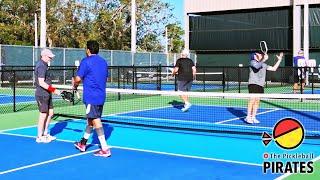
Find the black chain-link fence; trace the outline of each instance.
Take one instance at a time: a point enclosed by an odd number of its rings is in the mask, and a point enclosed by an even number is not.
[[[34,95],[35,87],[34,66],[2,66],[0,72],[0,113],[4,113],[37,109],[37,104]],[[154,90],[177,90],[177,81],[176,77],[172,76],[172,66],[109,66],[108,73],[109,74],[107,86],[109,88],[131,89]],[[192,91],[209,92],[240,93],[248,93],[248,85],[249,67],[220,67],[202,66],[197,68],[197,75],[192,87]],[[289,94],[293,93],[294,73],[303,70],[290,67],[281,67],[275,72],[268,71],[266,78],[265,93],[280,93]],[[77,68],[72,66],[67,67],[57,66],[51,66],[48,71],[52,79],[53,84],[66,85],[71,85],[71,78],[76,74]],[[318,68],[307,68],[308,80],[305,87],[302,91],[302,83],[299,83],[299,88],[298,93],[316,94],[320,94],[320,73]],[[70,105],[70,103],[63,101],[60,97],[54,96],[54,103],[55,107]],[[298,79],[302,79],[302,73],[301,77]]]

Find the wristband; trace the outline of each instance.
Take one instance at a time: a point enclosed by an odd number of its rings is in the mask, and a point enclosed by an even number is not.
[[[48,90],[51,94],[52,93],[57,89],[55,88],[50,85],[49,84]]]

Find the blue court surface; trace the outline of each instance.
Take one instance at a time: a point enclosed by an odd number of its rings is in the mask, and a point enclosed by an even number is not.
[[[307,89],[309,90],[305,90],[304,89],[303,94],[320,94],[320,90],[318,89],[311,90]]]
[[[139,127],[126,125],[112,124],[103,124],[108,143],[111,147],[112,154],[110,158],[97,157],[93,156],[93,152],[98,149],[98,140],[97,135],[93,134],[87,150],[84,154],[74,148],[73,143],[81,138],[86,124],[85,120],[75,120],[71,119],[50,124],[51,134],[59,138],[54,142],[47,144],[39,144],[35,142],[37,127],[30,127],[1,131],[0,151],[3,155],[1,159],[0,170],[0,179],[111,179],[137,179],[141,180],[160,179],[190,179],[194,180],[231,179],[275,179],[283,174],[264,174],[262,170],[263,156],[265,152],[281,153],[288,152],[280,148],[273,142],[264,147],[260,136],[220,134]],[[134,119],[138,116],[146,120],[156,118],[168,120],[187,122],[193,118],[192,111],[206,111],[206,115],[199,118],[204,123],[208,123],[215,119],[213,123],[247,126],[239,119],[244,112],[242,108],[230,108],[198,106],[192,106],[189,112],[183,113],[177,108],[168,107],[107,116],[107,118],[115,118],[125,117]],[[312,140],[305,140],[304,143],[289,153],[313,153],[318,156],[320,154],[319,143],[312,143]],[[278,109],[262,109],[259,113],[260,120],[263,121],[263,116],[269,113],[275,113]],[[212,109],[203,109],[204,107],[226,112],[223,117],[216,115]],[[308,112],[309,118],[320,117],[318,113]],[[261,126],[271,127],[271,122],[261,122]],[[307,116],[302,111],[298,116]],[[313,129],[311,125],[305,128]],[[208,110],[213,114],[207,115]]]
[[[35,97],[34,95],[16,95],[16,100],[15,98],[16,103],[34,103],[36,102]],[[0,94],[0,105],[11,104],[13,104],[14,100],[12,95],[6,95]],[[61,100],[63,98],[56,96],[55,97],[54,95],[53,100],[57,99]]]
[[[16,95],[16,103],[32,102],[35,102],[35,98],[34,96],[22,95]],[[14,99],[13,101],[13,96],[11,95],[0,94],[0,105],[3,104],[8,104],[13,103]]]
[[[133,87],[132,83],[128,84],[122,84],[121,82],[120,87],[120,88],[131,89],[151,90],[157,90],[157,84],[155,83],[137,83],[136,86]],[[202,89],[211,90],[216,90],[223,89],[223,87],[222,85],[214,84],[195,84],[194,82],[191,89],[194,90],[204,90]],[[175,85],[173,84],[168,84],[162,83],[161,86],[161,90],[175,90]],[[107,85],[108,88],[118,88],[118,86],[117,84],[109,83]]]
[[[181,113],[181,106],[167,107],[147,110],[125,113],[105,117],[106,119],[130,122],[148,122],[154,125],[163,125],[183,127],[188,127],[206,129],[223,128],[228,129],[232,128],[239,131],[243,131],[247,130],[252,131],[256,130],[260,131],[262,130],[271,132],[274,125],[281,119],[285,117],[291,117],[300,120],[304,127],[307,133],[320,133],[319,129],[320,117],[320,112],[314,111],[301,110],[297,111],[292,109],[280,109],[274,108],[270,109],[266,108],[259,108],[257,115],[257,119],[261,122],[258,124],[246,124],[243,120],[246,116],[247,110],[246,108],[238,107],[207,106],[200,105],[193,105],[187,113]]]

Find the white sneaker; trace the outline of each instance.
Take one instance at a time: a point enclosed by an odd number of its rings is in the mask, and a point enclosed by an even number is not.
[[[42,137],[37,137],[36,140],[37,143],[50,143],[51,141],[45,136],[40,136]]]
[[[183,108],[180,110],[184,112],[188,111],[188,109],[192,106],[189,102],[188,104],[185,104],[184,108]]]
[[[52,135],[48,134],[44,136],[50,141],[50,142],[56,140],[56,137],[54,136],[50,136]]]
[[[245,122],[249,124],[253,124],[254,123],[253,118],[247,116],[244,120]]]
[[[252,117],[253,123],[257,124],[261,122],[257,120],[256,117]]]

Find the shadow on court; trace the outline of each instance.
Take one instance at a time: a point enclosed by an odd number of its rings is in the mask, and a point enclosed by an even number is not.
[[[239,118],[242,118],[247,115],[244,111],[246,110],[237,108],[228,107],[227,109],[230,113]]]
[[[174,108],[179,109],[181,110],[184,106],[184,103],[180,101],[172,100],[174,101],[169,102],[168,104],[172,105]]]
[[[84,125],[83,126],[82,128],[69,128],[68,125],[69,123],[73,124],[78,122],[75,121],[70,119],[60,122],[56,123],[50,130],[50,134],[54,136],[55,136],[58,134],[63,133],[64,130],[70,130],[78,133],[79,135],[79,140],[82,138],[86,123],[80,122]],[[113,127],[107,124],[103,124],[103,127],[106,139],[108,139],[111,135],[113,131]],[[98,137],[95,130],[93,128],[93,132],[91,136],[92,139],[91,144],[88,145],[87,148],[94,146],[94,144],[100,144]]]

